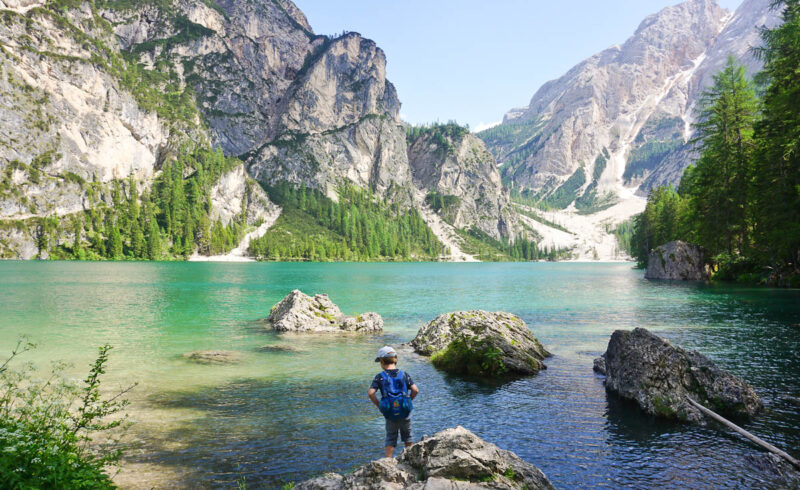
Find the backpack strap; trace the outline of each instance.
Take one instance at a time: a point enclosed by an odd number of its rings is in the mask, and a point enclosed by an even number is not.
[[[398,371],[396,377],[400,380],[401,380],[403,385],[405,388],[405,390],[403,390],[402,395],[407,395],[409,388],[408,383],[407,385],[405,374],[403,371],[398,369]]]
[[[391,383],[388,373],[385,370],[378,373],[381,378],[381,391],[382,397],[387,397]]]

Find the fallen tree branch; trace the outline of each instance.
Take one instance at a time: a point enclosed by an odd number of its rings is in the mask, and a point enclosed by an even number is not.
[[[687,400],[700,411],[706,415],[728,427],[743,436],[767,450],[781,457],[800,470],[800,462],[785,452],[752,434],[700,404],[690,397],[687,396]]]

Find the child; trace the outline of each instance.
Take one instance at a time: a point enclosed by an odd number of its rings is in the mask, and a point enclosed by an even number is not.
[[[375,362],[380,362],[384,371],[375,376],[368,392],[369,399],[380,409],[380,403],[375,393],[380,390],[383,398],[389,396],[388,390],[393,386],[398,386],[398,383],[391,382],[401,376],[403,382],[399,383],[400,387],[405,386],[405,392],[410,391],[410,397],[412,401],[420,391],[410,376],[397,368],[397,353],[392,347],[386,346],[379,350]],[[412,445],[411,419],[410,414],[405,419],[393,420],[385,414],[386,422],[385,457],[392,458],[398,439],[398,430],[406,448]]]

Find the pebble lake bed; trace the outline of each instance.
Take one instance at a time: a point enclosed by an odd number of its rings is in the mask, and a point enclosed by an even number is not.
[[[116,263],[0,262],[0,348],[8,352],[22,333],[39,346],[24,357],[45,370],[52,359],[72,362],[71,375],[82,377],[100,344],[114,345],[105,381],[108,389],[139,382],[130,395],[130,445],[116,481],[124,488],[230,488],[244,480],[250,488],[272,488],[318,476],[328,471],[344,473],[382,456],[383,420],[365,395],[378,367],[373,361],[376,350],[386,343],[398,347],[401,368],[412,374],[421,391],[412,418],[416,438],[459,425],[541,469],[556,488],[599,487],[721,488],[772,487],[781,484],[764,468],[763,451],[714,424],[696,426],[654,419],[605,390],[602,378],[592,371],[593,360],[605,351],[612,331],[643,327],[686,349],[695,349],[751,385],[764,403],[764,411],[742,427],[790,453],[800,446],[800,410],[784,397],[800,397],[800,291],[738,286],[650,281],[628,264],[551,263],[461,264],[413,263],[368,264],[264,263]],[[520,317],[552,356],[539,374],[491,384],[442,372],[407,346],[420,328],[444,312],[476,309],[508,312]],[[326,293],[345,315],[376,311],[385,320],[382,334],[306,335],[272,333],[265,324],[271,307],[296,288],[310,295]],[[235,363],[193,363],[187,352],[233,351]]]

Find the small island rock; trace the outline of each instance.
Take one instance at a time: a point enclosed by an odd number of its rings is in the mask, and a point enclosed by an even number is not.
[[[762,407],[762,403],[752,388],[741,379],[720,369],[710,359],[695,351],[688,351],[674,345],[641,327],[631,331],[616,330],[612,335],[602,361],[595,361],[595,371],[600,367],[605,370],[605,385],[608,390],[617,393],[623,398],[635,401],[645,412],[657,416],[701,424],[705,423],[704,415],[687,401],[687,395],[721,415],[733,418],[752,418]]]
[[[546,367],[542,361],[550,355],[533,335],[531,331],[522,319],[512,314],[503,312],[488,312],[475,310],[448,313],[439,316],[421,329],[410,344],[417,353],[431,357],[431,362],[437,367],[449,372],[481,376],[500,376],[509,374],[526,375],[535,374]]]
[[[673,241],[658,247],[649,254],[645,278],[650,279],[696,281],[705,281],[710,278],[711,270],[706,260],[704,251],[701,247],[681,241]]]
[[[365,333],[370,332],[380,332],[383,328],[383,320],[379,314],[370,312],[353,317],[347,317],[340,311],[339,307],[330,300],[326,294],[317,294],[313,298],[298,290],[294,290],[272,308],[267,320],[275,331],[283,332],[326,333],[353,332]]]
[[[240,352],[219,350],[210,350],[208,351],[195,351],[184,354],[184,358],[193,362],[204,364],[235,364],[241,362],[243,356]]]
[[[298,490],[394,489],[410,489],[414,490],[429,489],[553,489],[554,487],[541,470],[521,459],[512,452],[500,449],[496,446],[483,440],[462,426],[442,431],[411,446],[397,459],[387,458],[372,462],[359,468],[347,475],[329,474],[297,484],[294,488]]]

